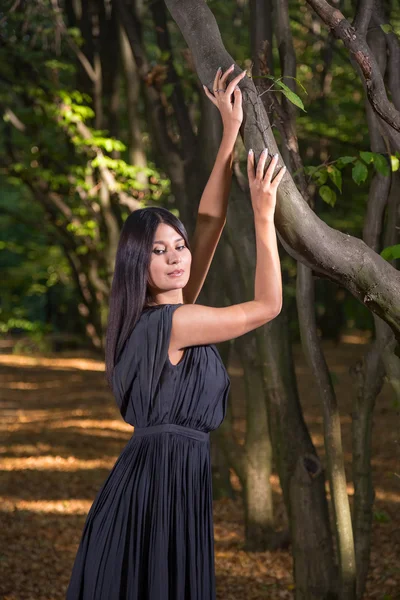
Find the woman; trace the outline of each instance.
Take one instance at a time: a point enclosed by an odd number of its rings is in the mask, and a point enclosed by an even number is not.
[[[266,323],[279,313],[282,301],[281,274],[273,219],[278,185],[284,173],[284,168],[270,182],[278,160],[274,157],[263,177],[267,151],[262,154],[255,173],[253,152],[248,153],[248,171],[255,227],[257,256],[254,300],[223,308],[194,305],[204,281],[224,224],[230,183],[232,153],[243,115],[241,93],[237,85],[244,73],[225,86],[233,66],[223,74],[219,68],[214,81],[213,94],[206,90],[207,95],[220,111],[224,126],[223,137],[212,173],[201,198],[192,254],[185,228],[179,220],[166,209],[154,207],[137,210],[128,217],[122,230],[118,248],[111,294],[106,346],[106,364],[107,376],[125,421],[134,426],[134,432],[95,499],[87,517],[67,593],[67,600],[214,600],[216,596],[209,433],[220,425],[224,419],[230,383],[227,373],[214,344],[240,336]]]

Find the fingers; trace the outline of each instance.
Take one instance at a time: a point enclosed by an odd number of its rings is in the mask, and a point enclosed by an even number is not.
[[[238,110],[239,112],[242,108],[242,94],[240,88],[238,88],[234,90],[234,104],[233,108]]]
[[[207,96],[216,107],[218,105],[217,102],[216,98],[210,93],[207,87],[208,86],[203,85],[203,90],[204,88],[205,93]]]
[[[272,189],[276,189],[279,185],[286,171],[286,166],[282,166],[277,174],[272,181],[271,186]]]
[[[252,149],[250,149],[248,153],[247,165],[247,169],[248,179],[250,184],[254,181],[255,177],[254,157],[254,153]]]
[[[255,171],[255,161],[253,152],[249,151],[247,166],[249,181],[250,183],[256,179],[261,184],[264,191],[271,190],[275,190],[278,186],[284,175],[287,170],[285,166],[281,167],[272,181],[273,175],[279,159],[279,155],[275,154],[272,158],[264,176],[264,169],[268,154],[268,150],[265,148],[261,154]]]
[[[275,154],[272,158],[272,159],[268,167],[263,180],[263,183],[265,187],[269,186],[271,182],[272,176],[273,174],[279,158],[279,154]]]
[[[223,74],[220,66],[216,73],[213,84],[213,91],[217,90],[223,90],[226,80],[229,75],[234,69],[235,64],[232,64]],[[243,79],[246,74],[246,71],[243,71],[238,75],[231,81],[226,89],[224,95],[220,92],[216,93],[220,95],[220,99],[226,98],[231,99],[231,96],[234,92],[235,88],[241,79]],[[217,100],[217,96],[212,95],[207,87],[203,85],[204,90],[208,98],[212,101],[214,105],[218,106]],[[239,99],[240,93],[235,95],[235,102]],[[241,96],[239,101],[241,106]]]
[[[230,66],[221,77],[219,83],[221,84],[225,84],[226,80],[228,76],[233,70],[235,65],[234,64]]]
[[[246,76],[246,71],[242,71],[239,75],[234,78],[229,84],[226,89],[225,92],[228,97],[230,97],[239,81],[244,78],[245,74]]]
[[[268,155],[268,151],[265,147],[264,149],[259,158],[259,159],[256,171],[256,177],[260,182],[263,178],[264,170],[265,163]]]
[[[221,68],[220,66],[217,70],[214,80],[213,85],[213,92],[215,89],[219,89],[219,88],[221,73]]]

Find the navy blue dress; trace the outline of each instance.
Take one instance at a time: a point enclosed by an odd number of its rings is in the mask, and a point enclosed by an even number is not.
[[[171,364],[168,353],[173,313],[181,304],[166,304],[144,309],[125,345],[114,371],[113,390],[123,418],[134,427],[134,432],[98,493],[88,514],[73,568],[67,593],[66,600],[215,600],[214,546],[209,432],[219,427],[225,417],[230,381],[217,349],[213,344],[187,347],[178,365]]]

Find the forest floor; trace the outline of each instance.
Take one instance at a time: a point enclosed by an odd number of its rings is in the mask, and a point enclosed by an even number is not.
[[[132,433],[132,428],[123,422],[105,382],[104,363],[87,356],[69,354],[32,357],[12,354],[5,343],[0,350],[1,429],[0,447],[0,597],[4,600],[63,600],[86,515],[96,494]],[[372,459],[375,494],[371,565],[365,599],[395,600],[400,598],[400,447],[399,408],[394,406],[390,387],[386,382],[375,407]],[[214,500],[215,551],[218,600],[293,599],[292,563],[289,550],[273,552],[249,552],[244,549],[243,509],[238,479],[232,471],[231,480],[238,499]],[[351,403],[356,391],[348,370],[365,352],[366,346],[354,337],[336,346],[330,341],[323,344],[340,407],[349,496],[351,502],[353,493],[351,470]],[[324,462],[322,415],[315,386],[299,345],[294,345],[294,353],[299,392],[306,420],[318,452]],[[233,360],[229,370],[232,383],[230,400],[235,421],[235,432],[239,443],[243,443],[245,406],[242,373],[239,363]],[[277,529],[285,528],[286,519],[278,479],[274,473],[272,481]]]

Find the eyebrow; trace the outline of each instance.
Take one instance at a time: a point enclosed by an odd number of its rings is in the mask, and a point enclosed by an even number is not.
[[[165,242],[161,240],[156,240],[152,243],[158,243],[165,244]],[[181,237],[176,239],[175,238],[175,243],[181,240],[183,240],[183,238]]]

